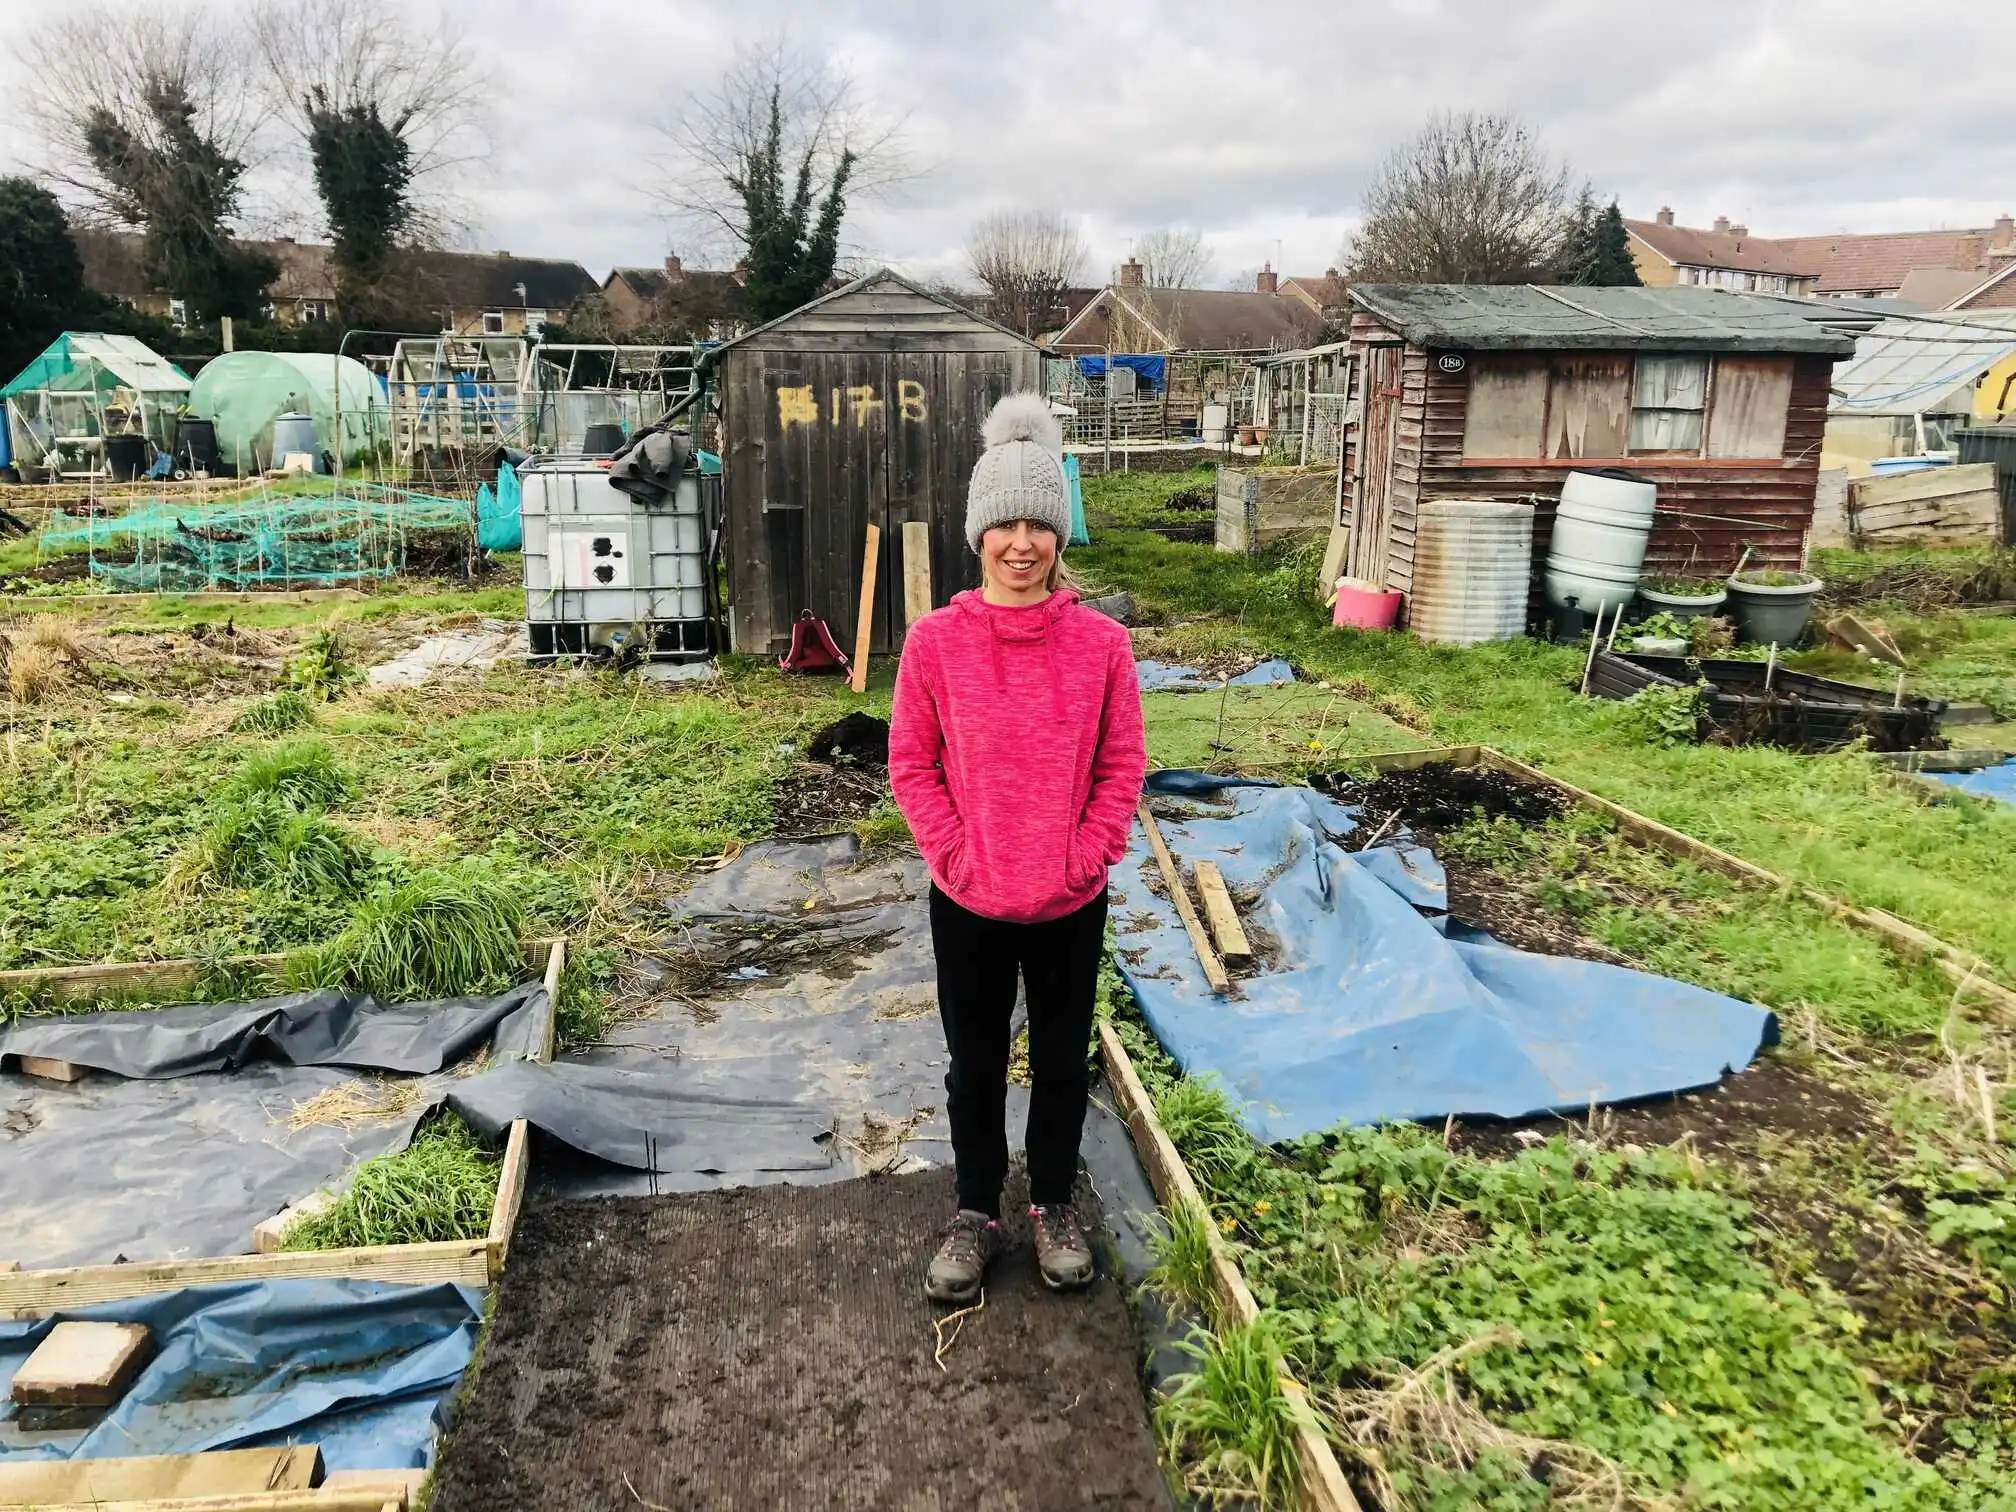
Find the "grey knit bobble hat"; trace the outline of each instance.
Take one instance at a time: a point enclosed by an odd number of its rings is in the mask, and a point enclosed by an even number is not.
[[[1062,433],[1045,396],[1031,391],[1005,396],[992,408],[981,433],[986,446],[971,476],[965,527],[969,547],[977,553],[986,529],[1024,518],[1047,525],[1055,532],[1060,548],[1069,540],[1071,521],[1069,494],[1062,465]]]

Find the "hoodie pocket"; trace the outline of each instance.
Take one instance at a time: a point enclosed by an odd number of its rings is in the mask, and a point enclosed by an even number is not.
[[[1082,830],[1074,830],[1067,844],[1065,862],[1065,882],[1067,891],[1074,895],[1086,891],[1101,879],[1106,869],[1102,861],[1089,853],[1090,848],[1085,841]]]

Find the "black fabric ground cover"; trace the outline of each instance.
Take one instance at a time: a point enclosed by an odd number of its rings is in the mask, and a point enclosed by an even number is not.
[[[644,1506],[678,1509],[908,1509],[982,1507],[1008,1512],[1169,1507],[1140,1381],[1137,1323],[1111,1276],[1075,1297],[1049,1294],[1037,1278],[1025,1219],[1011,1218],[1012,1247],[991,1275],[984,1309],[964,1319],[939,1368],[933,1320],[944,1315],[921,1295],[921,1269],[954,1198],[950,1170],[807,1187],[771,1186],[669,1196],[559,1202],[527,1212],[518,1228],[479,1373],[460,1404],[435,1484],[434,1512],[566,1512]],[[1009,1213],[1021,1210],[1012,1180]]]

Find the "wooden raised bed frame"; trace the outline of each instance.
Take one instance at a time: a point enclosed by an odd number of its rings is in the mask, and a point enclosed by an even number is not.
[[[340,1277],[415,1284],[450,1282],[485,1288],[501,1275],[523,1196],[529,1163],[529,1125],[515,1119],[508,1133],[490,1229],[483,1238],[413,1244],[0,1272],[0,1318],[29,1319],[60,1310],[205,1284],[307,1277]],[[140,979],[155,966],[71,967],[52,973],[6,973],[5,978],[55,977],[65,986],[64,996],[87,996],[92,991]],[[548,1034],[537,1058],[549,1062],[553,1053],[553,1022],[565,959],[565,941],[536,941],[527,948],[535,963],[543,954],[549,1005]],[[169,962],[160,967],[187,969],[192,978],[199,963]],[[239,963],[271,964],[281,958],[264,956]]]

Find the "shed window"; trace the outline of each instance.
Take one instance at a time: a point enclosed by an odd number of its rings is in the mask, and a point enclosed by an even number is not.
[[[484,311],[482,318],[482,332],[487,335],[494,335],[503,334],[505,330],[505,323],[503,311]]]
[[[1688,356],[1641,356],[1636,361],[1628,451],[1633,455],[1660,454],[1700,455],[1707,398],[1708,358]]]

